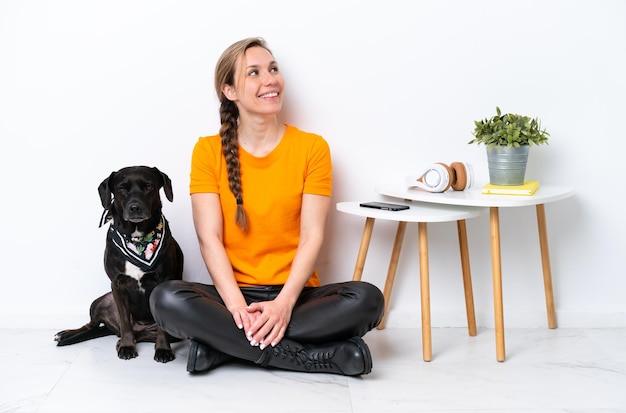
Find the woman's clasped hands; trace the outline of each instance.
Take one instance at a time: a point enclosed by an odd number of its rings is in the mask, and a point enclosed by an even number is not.
[[[244,308],[236,309],[233,313],[233,317],[239,329],[243,329],[251,346],[258,346],[261,350],[265,349],[268,345],[275,346],[281,341],[285,333],[291,317],[292,307],[281,303],[278,298],[272,301],[254,302]]]

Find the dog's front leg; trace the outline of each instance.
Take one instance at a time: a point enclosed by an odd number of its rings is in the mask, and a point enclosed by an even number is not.
[[[137,282],[130,277],[123,275],[119,275],[112,283],[112,292],[119,312],[120,330],[120,337],[116,347],[119,358],[127,360],[137,357],[138,353],[136,349],[136,341],[133,333],[128,291],[132,284]]]
[[[161,328],[157,327],[157,330],[155,344],[155,351],[154,360],[159,362],[166,363],[175,359],[175,355],[171,348],[170,344],[170,340],[167,334]]]

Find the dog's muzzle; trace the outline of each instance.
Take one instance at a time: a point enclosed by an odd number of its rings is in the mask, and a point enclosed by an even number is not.
[[[127,204],[123,211],[124,220],[135,223],[141,222],[147,220],[151,218],[151,216],[148,209],[141,204],[137,202],[132,202]]]

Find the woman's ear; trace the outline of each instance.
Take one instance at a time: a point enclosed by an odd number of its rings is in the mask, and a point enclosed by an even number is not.
[[[226,98],[232,101],[235,101],[237,96],[236,91],[232,86],[228,85],[224,85],[222,88],[223,93]]]

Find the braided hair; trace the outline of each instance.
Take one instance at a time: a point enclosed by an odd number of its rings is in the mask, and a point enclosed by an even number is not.
[[[271,53],[264,39],[257,37],[244,39],[233,44],[223,52],[217,63],[215,71],[215,89],[220,102],[220,110],[219,108],[221,126],[219,131],[222,143],[222,151],[226,161],[228,174],[229,187],[236,201],[237,206],[236,217],[236,224],[244,233],[248,228],[248,219],[244,208],[239,155],[238,134],[238,127],[239,111],[235,103],[223,94],[223,85],[235,86],[235,72],[237,59],[245,53],[251,47],[263,47]]]

